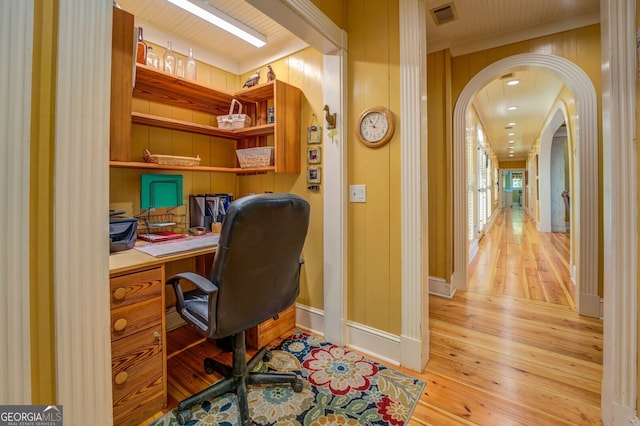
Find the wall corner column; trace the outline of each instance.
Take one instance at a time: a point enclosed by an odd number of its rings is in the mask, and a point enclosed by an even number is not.
[[[56,95],[54,184],[54,278],[56,366],[58,404],[63,404],[65,424],[83,424],[90,418],[93,425],[112,425],[111,346],[110,341],[108,220],[109,171],[108,166],[109,140],[112,1],[60,0]]]
[[[401,199],[402,221],[401,229],[402,285],[401,365],[416,371],[422,371],[428,362],[429,352],[428,309],[428,245],[427,142],[426,71],[426,39],[425,6],[423,0],[400,0],[399,5],[400,27],[400,69],[401,111],[400,118],[401,140]]]

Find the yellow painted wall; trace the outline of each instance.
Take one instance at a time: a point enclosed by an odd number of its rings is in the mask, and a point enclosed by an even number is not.
[[[453,193],[452,178],[443,178],[452,175],[452,156],[451,127],[453,111],[451,105],[451,84],[450,55],[448,49],[427,55],[427,90],[429,95],[427,99],[429,188],[428,189],[429,245],[429,275],[433,277],[445,277],[451,274],[453,267],[453,251],[440,250],[439,247],[452,247],[453,229],[453,217],[450,213],[453,208]],[[431,176],[442,177],[438,180],[431,180]]]
[[[563,57],[575,63],[590,77],[598,97],[598,119],[601,123],[600,28],[598,24],[534,39],[451,58],[451,81],[453,106],[469,80],[487,66],[496,61],[513,55],[524,53],[542,53],[551,54]],[[429,185],[438,185],[452,178],[452,174],[442,174],[442,170],[429,169]],[[430,252],[434,250],[448,252],[453,252],[453,245],[448,238],[436,241],[436,248],[430,247]],[[446,271],[444,276],[439,275],[442,273],[439,269],[436,276],[450,281],[452,269]],[[599,155],[602,159],[602,129],[599,125]],[[600,242],[602,246],[602,206],[598,215],[600,216],[599,232]],[[434,96],[441,97],[442,93],[430,91],[427,98]],[[430,150],[432,142],[432,130],[429,128]],[[599,279],[600,283],[600,294],[602,294],[602,274]],[[602,271],[602,254],[600,254],[600,266],[598,270]],[[599,193],[602,198],[602,178],[600,184]],[[436,140],[442,140],[437,133]],[[453,214],[451,209],[447,215]],[[440,59],[446,62],[446,58]],[[600,165],[600,176],[602,169]]]
[[[393,139],[383,147],[374,149],[363,146],[355,136],[357,118],[365,108],[375,105],[380,105],[389,108],[398,123],[400,110],[399,69],[399,29],[398,2],[394,0],[352,0],[347,3],[347,31],[349,36],[348,77],[347,83],[349,112],[346,118],[347,134],[341,136],[341,142],[348,145],[348,184],[366,184],[367,203],[349,203],[347,232],[348,244],[347,316],[349,320],[397,335],[401,332],[401,262],[400,239],[401,222],[400,201],[400,131],[397,125]]]
[[[312,125],[323,125],[323,55],[314,49],[308,48],[271,63],[270,64],[278,79],[301,89],[302,93],[301,122],[300,138],[301,142],[301,171],[300,175],[270,173],[257,175],[241,176],[238,183],[238,194],[242,196],[250,193],[275,192],[290,192],[300,195],[311,204],[311,213],[309,230],[303,251],[305,262],[301,275],[299,303],[319,309],[324,309],[323,264],[323,240],[324,228],[323,211],[324,207],[323,198],[326,195],[321,182],[319,191],[307,190],[306,174],[307,168],[307,128]],[[328,141],[322,141],[320,145],[321,149],[321,168],[323,164],[322,148]],[[239,78],[243,82],[250,73],[246,73]]]
[[[34,6],[34,27],[31,124],[30,169],[30,217],[29,221],[30,237],[30,295],[32,404],[50,404],[56,403],[55,368],[54,316],[53,305],[53,259],[52,252],[53,238],[53,183],[55,100],[57,23],[58,9],[58,1],[36,0]]]
[[[636,72],[636,119],[635,126],[636,124],[635,133],[636,141],[640,141],[640,81],[639,74]],[[636,174],[636,200],[640,200],[640,174]],[[636,28],[640,28],[640,8],[637,1],[636,4],[636,17],[635,15]],[[640,358],[636,360],[638,366],[637,371],[636,386],[640,385]],[[640,153],[636,148],[636,171],[640,170]],[[636,261],[637,272],[637,276],[640,279],[640,258]],[[636,411],[640,406],[640,393],[638,393],[636,404]],[[637,315],[637,324],[640,328],[640,315]],[[637,225],[637,229],[640,229],[640,217],[639,215]],[[638,292],[638,304],[640,307],[640,292]],[[640,352],[640,339],[637,343],[639,354]],[[637,284],[640,286],[640,280]],[[640,58],[636,60],[640,62]]]

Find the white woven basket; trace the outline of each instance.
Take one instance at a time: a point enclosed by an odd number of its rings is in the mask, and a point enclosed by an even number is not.
[[[233,99],[230,106],[229,114],[217,116],[218,127],[224,129],[239,129],[247,127],[251,125],[251,118],[246,114],[242,114],[242,104],[235,99]],[[238,104],[238,113],[234,113],[234,106]]]
[[[256,147],[254,148],[240,149],[236,150],[239,163],[241,168],[248,168],[270,166],[274,165],[274,147]]]

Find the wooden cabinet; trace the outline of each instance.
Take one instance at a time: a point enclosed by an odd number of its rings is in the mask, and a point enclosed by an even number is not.
[[[248,346],[257,349],[261,348],[295,327],[296,315],[296,307],[295,304],[280,313],[277,319],[270,319],[246,331],[246,342]]]
[[[113,409],[114,425],[134,425],[160,411],[166,406],[166,360],[165,337],[164,300],[163,296],[164,276],[162,266],[145,270],[112,276],[110,280],[111,307],[112,377]]]
[[[277,80],[232,93],[221,91],[139,64],[135,64],[134,90],[125,91],[126,79],[131,84],[131,76],[134,65],[132,49],[129,57],[124,53],[127,37],[132,44],[133,36],[133,20],[120,13],[116,16],[114,8],[114,52],[112,60],[112,100],[110,166],[149,169],[231,172],[274,171],[278,173],[300,173],[300,152],[301,126],[300,122],[301,92],[298,88]],[[235,167],[217,167],[212,165],[192,167],[159,165],[131,160],[131,123],[200,134],[235,140],[238,148],[266,146],[268,137],[273,135],[274,166],[246,169]],[[243,112],[251,117],[252,127],[230,130],[131,111],[131,97],[139,98],[208,113],[214,116],[228,114],[232,99],[238,99],[244,106]],[[275,123],[266,123],[267,108],[274,106]]]

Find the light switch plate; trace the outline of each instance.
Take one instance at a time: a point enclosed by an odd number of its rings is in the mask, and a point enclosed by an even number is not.
[[[363,185],[350,185],[350,191],[349,189],[350,197],[349,196],[350,202],[366,203],[366,185],[362,184]]]

